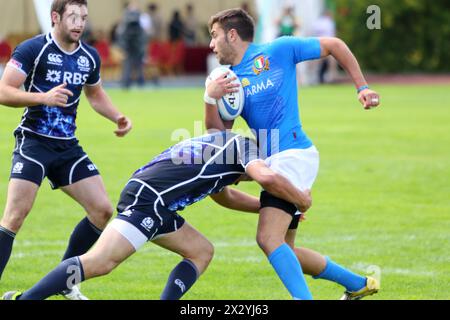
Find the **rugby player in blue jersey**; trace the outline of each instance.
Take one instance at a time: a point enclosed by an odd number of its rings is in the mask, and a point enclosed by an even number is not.
[[[294,205],[303,212],[307,211],[311,205],[311,197],[308,190],[302,192],[281,175],[274,172],[259,157],[258,148],[253,140],[228,132],[223,131],[180,142],[162,153],[134,173],[122,192],[117,208],[119,214],[107,227],[91,251],[83,255],[65,260],[33,287],[23,293],[17,292],[8,292],[2,298],[9,300],[41,300],[68,289],[82,281],[107,274],[149,241],[180,255],[183,259],[172,271],[160,299],[166,300],[176,300],[181,298],[192,286],[206,269],[213,256],[213,245],[199,232],[189,224],[177,212],[184,210],[188,206],[210,196],[218,203],[230,209],[257,213],[260,207],[259,199],[227,186],[249,177],[260,184],[268,192]]]
[[[76,227],[71,236],[63,260],[85,253],[96,241],[112,215],[113,209],[106,193],[104,185],[97,169],[80,146],[75,136],[77,110],[83,88],[88,101],[95,111],[117,125],[116,135],[123,138],[132,128],[131,121],[116,109],[102,87],[100,76],[100,59],[95,49],[80,41],[81,36],[85,28],[88,15],[87,0],[55,0],[51,7],[52,32],[37,36],[22,43],[15,49],[0,82],[0,103],[6,106],[25,109],[22,119],[14,134],[16,139],[6,205],[3,217],[0,222],[0,277],[10,257],[14,239],[31,209],[42,181],[47,177],[53,189],[60,189],[75,200],[85,209],[87,216]],[[68,299],[85,299],[75,286],[72,291],[63,293]],[[26,91],[20,90],[23,85]]]
[[[231,9],[220,12],[211,18],[209,24],[211,38],[210,47],[216,55],[221,65],[229,65],[241,81],[245,94],[245,105],[241,115],[255,134],[260,148],[264,150],[268,158],[266,162],[271,169],[285,176],[301,190],[311,188],[317,175],[319,164],[319,153],[302,128],[299,113],[296,72],[296,65],[303,61],[333,56],[353,79],[359,99],[366,110],[379,106],[379,95],[370,89],[353,54],[342,40],[335,38],[311,38],[281,37],[272,42],[260,45],[253,43],[254,31],[254,20],[242,9]],[[353,273],[318,253],[304,248],[295,248],[294,243],[300,212],[291,204],[264,190],[261,194],[261,207],[257,235],[257,241],[280,278],[294,299],[313,299],[304,278],[303,272],[312,275],[316,278],[334,281],[344,286],[346,291],[342,299],[358,299],[377,292],[379,288],[379,282],[372,277],[363,277]],[[214,101],[228,93],[236,90],[230,79],[220,77],[210,83],[205,94],[206,110],[206,129],[228,130],[233,126],[233,122],[225,122],[220,118]]]

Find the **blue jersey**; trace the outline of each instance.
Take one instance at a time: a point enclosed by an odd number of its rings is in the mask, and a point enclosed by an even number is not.
[[[261,152],[269,156],[290,149],[305,149],[312,146],[312,142],[303,131],[299,114],[296,72],[296,64],[307,60],[318,59],[321,55],[321,49],[319,39],[313,38],[281,37],[270,43],[260,45],[251,43],[240,64],[231,68],[239,78],[244,88],[245,98],[245,104],[242,114],[248,125],[255,132]]]
[[[77,49],[72,52],[66,52],[60,47],[50,34],[37,36],[22,43],[16,48],[8,65],[18,70],[27,76],[24,86],[27,92],[47,92],[58,85],[66,83],[68,88],[74,95],[70,97],[66,107],[62,108],[43,105],[27,107],[23,115],[19,128],[28,131],[47,137],[61,139],[73,139],[75,136],[77,109],[82,91],[83,85],[97,85],[100,81],[100,59],[96,50],[80,41]]]
[[[209,195],[220,192],[228,185],[232,184],[243,174],[249,163],[259,159],[257,144],[250,139],[228,132],[216,133],[184,141],[168,149],[156,157],[149,163],[135,172],[130,181],[137,181],[147,186],[158,197],[157,202],[172,211],[182,210],[186,207],[201,200]],[[137,207],[144,207],[148,205],[142,198],[139,203],[133,206]]]

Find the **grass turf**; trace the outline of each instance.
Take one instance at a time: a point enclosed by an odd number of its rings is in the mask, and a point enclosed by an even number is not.
[[[314,203],[307,220],[299,229],[297,244],[317,250],[357,272],[365,272],[370,265],[380,266],[382,274],[382,290],[372,299],[450,299],[450,197],[450,111],[450,95],[446,86],[376,86],[382,97],[382,108],[368,112],[363,111],[355,99],[353,87],[347,86],[325,86],[300,89],[301,115],[305,130],[321,152],[321,168],[313,191]],[[116,203],[122,188],[133,171],[173,143],[173,130],[183,128],[193,136],[196,121],[203,120],[202,89],[176,89],[145,91],[109,91],[114,103],[134,121],[134,129],[128,137],[118,140],[112,133],[115,126],[96,114],[83,99],[79,110],[78,135],[81,145],[100,169],[112,202]],[[208,270],[187,294],[184,299],[286,299],[290,298],[254,240],[257,222],[257,215],[235,213],[219,207],[208,199],[182,211],[185,218],[209,238],[216,247],[215,256]],[[44,182],[34,207],[16,240],[12,257],[0,283],[0,291],[29,288],[57,264],[65,249],[68,238],[73,228],[83,216],[83,209],[62,193],[53,190]],[[181,259],[176,255],[149,244],[106,277],[88,281],[82,285],[84,293],[93,299],[158,299],[171,269]],[[0,208],[5,205],[13,139],[12,133],[20,118],[21,110],[0,108]],[[337,299],[344,291],[337,284],[307,278],[315,299]],[[260,189],[252,183],[239,188],[257,195]],[[235,127],[247,128],[240,119]]]

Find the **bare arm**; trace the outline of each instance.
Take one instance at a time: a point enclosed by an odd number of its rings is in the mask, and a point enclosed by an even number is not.
[[[41,93],[27,92],[20,89],[23,85],[26,79],[26,75],[10,66],[7,66],[0,82],[0,104],[14,108],[29,107],[40,105],[45,105],[53,107],[64,107],[67,103],[69,96],[73,96],[73,93],[65,88],[66,84],[60,85],[45,93]]]
[[[259,198],[250,195],[240,191],[232,188],[226,187],[222,192],[215,194],[211,195],[211,197],[215,202],[224,207],[233,210],[241,211],[243,212],[258,213],[260,208],[260,203]]]
[[[248,164],[246,171],[247,175],[263,187],[264,190],[277,197],[296,205],[300,212],[304,213],[311,207],[312,201],[309,190],[302,192],[287,179],[281,175],[276,173],[272,170],[262,161],[255,161]]]
[[[321,47],[321,57],[333,56],[349,75],[352,79],[356,88],[358,89],[368,84],[360,68],[358,61],[345,43],[341,40],[337,38],[327,37],[319,38]],[[374,90],[366,89],[359,92],[359,101],[363,104],[365,109],[370,109],[379,105],[380,101],[379,95]]]
[[[87,98],[92,107],[95,111],[111,121],[117,124],[118,128],[115,133],[118,137],[122,137],[126,135],[132,128],[132,124],[130,120],[119,112],[113,104],[111,100],[101,85],[100,84],[93,86],[86,86],[84,90]]]
[[[233,127],[234,121],[227,121],[223,120],[220,116],[216,105],[209,104],[205,102],[205,124],[206,128],[208,131],[213,130],[223,131],[229,129],[229,130]]]

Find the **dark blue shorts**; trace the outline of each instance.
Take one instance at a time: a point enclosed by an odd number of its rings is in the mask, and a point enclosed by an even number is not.
[[[135,227],[136,231],[130,230],[123,232],[121,227],[119,231],[134,245],[136,249],[142,245],[142,241],[134,239],[145,239],[145,241],[150,241],[169,233],[175,232],[184,225],[185,219],[176,212],[168,209],[162,205],[155,193],[143,184],[135,181],[130,181],[122,192],[117,209],[119,213],[116,218],[120,220],[125,221]],[[138,235],[130,236],[137,233],[135,231],[143,235],[143,238]]]
[[[15,148],[13,153],[12,168],[10,178],[30,181],[40,186],[45,177],[47,177],[53,189],[71,185],[79,181],[99,174],[98,170],[78,143],[78,139],[64,140],[54,139],[45,137],[26,131],[18,129],[14,133],[16,140]]]

